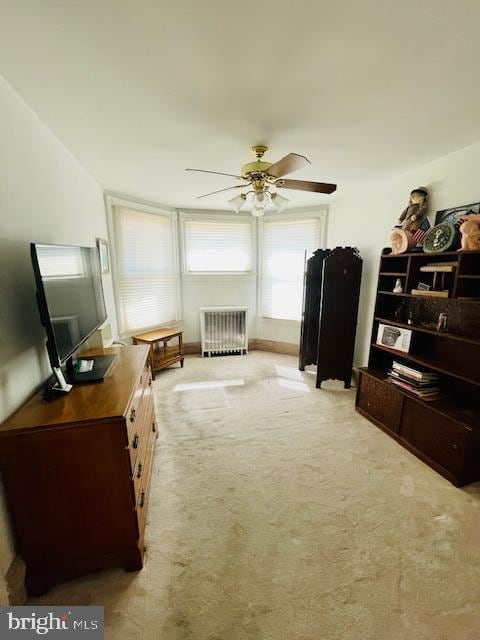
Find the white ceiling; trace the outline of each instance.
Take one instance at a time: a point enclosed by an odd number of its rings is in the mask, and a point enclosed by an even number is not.
[[[313,164],[289,177],[339,183],[338,193],[363,181],[373,181],[395,175],[480,139],[480,79],[478,71],[480,18],[479,0],[361,0],[276,0],[241,0],[0,0],[0,73],[106,189],[178,207],[225,208],[226,195],[198,201],[195,196],[236,183],[227,177],[185,173],[186,166],[237,173],[242,164],[252,159],[249,149],[253,143],[267,143],[272,151],[264,158],[273,162],[290,151],[307,155]],[[329,200],[326,196],[284,190],[294,205],[311,205]]]

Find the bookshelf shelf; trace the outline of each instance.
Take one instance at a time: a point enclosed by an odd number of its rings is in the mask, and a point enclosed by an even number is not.
[[[397,272],[383,271],[378,275],[383,276],[403,277],[406,277],[407,273],[405,272]]]
[[[430,328],[422,326],[404,323],[384,317],[375,316],[374,320],[387,324],[402,328],[403,328],[436,336],[447,339],[456,340],[467,343],[476,345],[480,345],[480,336],[477,338],[466,336],[458,335],[454,333],[450,333],[449,331],[438,331],[434,328]]]
[[[384,251],[381,257],[368,366],[359,370],[356,407],[359,412],[457,486],[461,486],[480,479],[480,336],[480,251],[454,251],[437,254],[419,252],[397,255]],[[384,278],[391,275],[401,277],[406,291],[418,288],[418,282],[432,283],[427,278],[432,272],[421,269],[433,263],[455,263],[445,282],[450,297],[433,297],[408,293],[396,293],[386,290],[392,281]],[[408,383],[408,371],[405,389],[390,381],[389,374],[394,361],[414,369],[438,374],[439,398],[425,399],[416,395],[417,385]],[[393,349],[390,344],[377,344],[377,336],[380,323],[412,332],[409,353]],[[437,331],[436,327],[440,313],[446,314],[448,331]]]
[[[480,375],[477,377],[472,377],[466,376],[462,373],[451,368],[447,368],[441,365],[438,361],[433,358],[415,355],[389,348],[385,346],[374,343],[370,346],[375,349],[379,349],[388,353],[397,358],[401,358],[417,364],[427,369],[460,379],[470,384],[480,385]]]

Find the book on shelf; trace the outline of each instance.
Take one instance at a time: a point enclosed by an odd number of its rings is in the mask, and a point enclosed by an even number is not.
[[[420,267],[420,272],[430,272],[437,273],[439,272],[450,273],[454,272],[457,266],[457,261],[453,262],[431,263],[427,264]]]
[[[420,381],[404,375],[394,370],[388,371],[388,375],[404,382],[406,382],[420,389],[430,386],[438,380],[436,379]]]
[[[432,372],[428,372],[413,368],[393,360],[392,369],[403,375],[414,379],[418,381],[434,381],[438,380],[438,374]]]
[[[418,296],[433,297],[448,298],[449,294],[449,290],[424,290],[416,288],[411,290],[411,295]]]
[[[422,400],[428,401],[437,399],[441,397],[440,390],[438,387],[432,389],[428,392],[419,392],[415,389],[394,379],[390,379],[390,381],[393,385],[398,387],[410,393],[416,397]]]
[[[394,361],[391,369],[387,372],[388,380],[394,385],[411,393],[422,400],[433,400],[440,397],[440,390],[438,386],[439,378],[439,374],[432,372],[428,372],[413,368],[398,362]]]
[[[439,397],[440,390],[438,386],[433,385],[426,388],[418,388],[413,385],[406,382],[393,377],[389,375],[389,381],[396,386],[408,391],[417,397],[424,399],[435,398]]]

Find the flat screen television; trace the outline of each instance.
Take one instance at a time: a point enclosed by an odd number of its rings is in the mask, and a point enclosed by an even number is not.
[[[41,244],[31,243],[31,255],[37,290],[37,300],[41,321],[45,328],[47,337],[47,349],[51,365],[58,379],[57,371],[65,366],[68,382],[88,382],[101,380],[112,363],[115,356],[90,357],[86,359],[76,359],[76,353],[79,348],[107,318],[103,292],[99,255],[97,247],[87,247]]]

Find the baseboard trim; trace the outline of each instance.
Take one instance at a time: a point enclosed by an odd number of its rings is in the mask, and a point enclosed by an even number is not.
[[[251,339],[248,344],[249,351],[258,350],[284,354],[298,356],[299,352],[299,346],[295,344],[283,342],[259,339]],[[201,354],[201,342],[192,342],[190,343],[184,343],[184,351],[185,355],[192,355]]]
[[[261,339],[257,339],[253,341],[252,349],[283,354],[298,356],[299,354],[299,346],[296,344],[284,342],[267,340]]]
[[[7,589],[8,598],[10,606],[20,606],[24,605],[27,599],[27,594],[24,582],[25,582],[25,565],[22,559],[19,555],[16,555],[9,568],[5,577]]]
[[[200,354],[201,352],[201,343],[199,342],[193,342],[189,343],[185,343],[183,344],[184,352],[185,355],[191,355]]]

